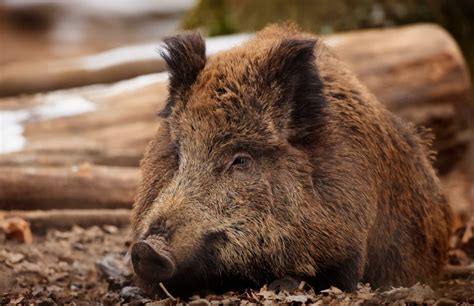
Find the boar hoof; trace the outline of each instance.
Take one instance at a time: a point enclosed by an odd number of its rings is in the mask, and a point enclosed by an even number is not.
[[[134,270],[137,275],[144,279],[158,281],[164,281],[170,278],[173,274],[175,270],[175,264],[170,254],[159,246],[155,241],[151,239],[143,240],[136,243],[132,246],[131,257]]]

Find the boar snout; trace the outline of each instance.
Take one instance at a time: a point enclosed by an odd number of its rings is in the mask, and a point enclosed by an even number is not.
[[[137,242],[132,247],[131,254],[131,258],[134,270],[138,276],[144,279],[158,281],[164,281],[172,277],[175,271],[175,263],[171,254],[167,249],[163,239],[152,236]]]

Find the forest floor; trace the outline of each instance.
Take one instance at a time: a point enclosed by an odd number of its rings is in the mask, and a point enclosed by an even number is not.
[[[469,223],[454,234],[451,240],[452,247],[449,258],[449,263],[441,279],[436,283],[431,285],[417,284],[410,288],[396,288],[386,291],[373,290],[367,285],[360,285],[358,291],[353,293],[345,293],[336,288],[332,288],[316,293],[307,284],[301,283],[292,289],[275,291],[264,287],[258,290],[248,290],[244,292],[219,295],[209,295],[204,297],[194,296],[186,300],[171,296],[165,299],[156,300],[134,287],[130,277],[130,270],[124,259],[129,245],[128,235],[127,231],[113,226],[93,227],[86,229],[76,227],[68,231],[49,230],[44,236],[35,237],[33,243],[27,244],[16,242],[2,237],[0,252],[0,304],[27,304],[32,303],[44,305],[63,304],[69,303],[76,304],[102,303],[107,305],[125,303],[140,305],[149,303],[170,305],[182,303],[199,304],[236,304],[259,303],[297,304],[301,303],[330,304],[357,304],[402,303],[449,305],[474,303],[474,247],[473,226]]]

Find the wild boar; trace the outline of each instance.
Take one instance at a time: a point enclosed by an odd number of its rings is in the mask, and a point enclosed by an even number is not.
[[[132,225],[133,239],[131,258],[140,286],[153,293],[161,281],[171,293],[183,295],[206,289],[217,291],[255,287],[286,277],[303,280],[319,290],[333,285],[347,291],[354,290],[358,282],[368,282],[374,287],[409,285],[437,274],[445,261],[451,222],[449,207],[440,189],[438,178],[432,166],[429,142],[422,133],[390,113],[328,49],[321,40],[290,25],[268,26],[243,45],[206,58],[205,43],[199,34],[189,32],[165,39],[163,56],[169,69],[169,95],[166,106],[160,113],[159,129],[149,145],[141,164],[143,177],[133,209]]]

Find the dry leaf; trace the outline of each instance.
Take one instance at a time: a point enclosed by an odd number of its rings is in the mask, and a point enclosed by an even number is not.
[[[325,293],[338,295],[343,293],[343,291],[336,287],[332,286],[329,289],[321,290],[321,293]]]
[[[30,244],[33,240],[31,230],[28,222],[20,218],[14,217],[15,218],[2,219],[0,222],[0,229],[7,234],[7,238],[12,238],[20,242]]]
[[[404,300],[408,302],[422,303],[424,301],[430,299],[435,299],[435,293],[429,286],[418,283],[413,286],[409,288],[402,287],[400,288],[395,288],[386,292],[382,293],[382,295],[389,300],[392,301]]]

